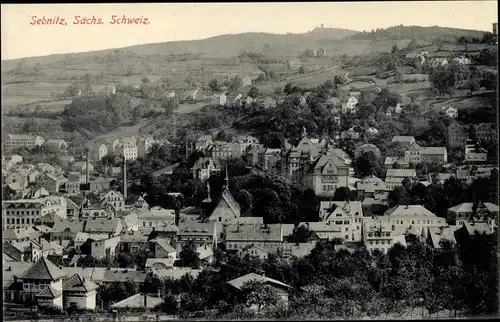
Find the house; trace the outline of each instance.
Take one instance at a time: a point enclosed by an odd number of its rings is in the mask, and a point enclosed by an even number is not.
[[[94,241],[98,241],[106,239],[110,236],[106,233],[91,234],[83,232],[77,232],[73,242],[73,247],[74,245],[75,249],[79,250],[81,246],[87,242],[90,239]]]
[[[216,105],[225,106],[227,102],[227,97],[225,93],[220,93],[222,94],[216,94],[216,95],[212,97],[211,102],[212,105]]]
[[[254,147],[259,147],[261,146],[258,139],[252,136],[248,135],[240,135],[233,138],[233,142],[235,146],[234,150],[235,150],[234,156],[239,157],[245,155],[248,150]]]
[[[203,152],[207,150],[212,144],[213,143],[211,135],[202,135],[196,140],[195,147],[196,151],[201,151]]]
[[[92,241],[90,245],[90,253],[89,255],[93,257],[98,259],[107,258],[113,258],[115,254],[116,250],[122,236],[115,236],[105,239],[98,240],[96,241]]]
[[[464,222],[460,228],[456,229],[454,233],[456,241],[460,244],[465,240],[466,240],[477,233],[482,235],[483,234],[488,235],[494,233],[497,227],[492,226],[487,223],[483,222],[477,223]]]
[[[60,190],[63,183],[61,180],[53,175],[46,173],[44,173],[38,177],[36,181],[38,185],[46,189],[49,193],[53,195],[59,193]]]
[[[273,108],[275,108],[277,105],[277,101],[271,97],[267,96],[268,97],[263,98],[260,103],[261,103],[261,106],[266,109]]]
[[[121,143],[117,138],[113,139],[109,139],[105,141],[105,143],[107,147],[107,154],[113,154],[117,153],[120,147]]]
[[[214,259],[214,253],[211,246],[206,245],[205,243],[204,245],[197,247],[196,251],[198,258],[203,264],[207,264],[209,265],[213,263]]]
[[[384,181],[373,175],[356,182],[356,188],[358,200],[363,200],[366,198],[373,198],[377,194],[387,191],[386,185]]]
[[[49,241],[58,240],[64,243],[68,243],[74,241],[75,238],[78,232],[82,232],[84,227],[84,223],[83,221],[56,219],[49,234]]]
[[[137,141],[134,136],[130,137],[126,137],[122,138],[120,147],[119,152],[124,158],[127,161],[132,160],[136,160],[138,156],[138,152]]]
[[[4,145],[5,149],[15,149],[23,147],[26,148],[32,148],[36,146],[40,147],[44,144],[45,140],[43,137],[34,135],[9,134],[8,133]]]
[[[456,122],[455,122],[446,128],[446,145],[449,147],[463,147],[465,144],[468,134],[468,133],[467,129],[463,126]]]
[[[456,57],[452,59],[452,62],[462,65],[469,65],[471,62],[469,58],[462,56],[458,57]]]
[[[16,154],[12,154],[12,155],[4,157],[2,157],[2,163],[3,167],[7,170],[9,170],[17,164],[24,162],[22,156]]]
[[[154,228],[154,230],[166,227],[175,225],[175,219],[176,217],[175,210],[171,209],[164,209],[159,206],[148,209],[141,209],[138,214],[139,230],[145,228],[149,229]]]
[[[445,225],[446,221],[444,218],[438,217],[427,209],[420,205],[399,205],[391,208],[385,212],[382,218],[388,222],[391,226],[391,230],[395,232],[404,233],[408,230],[416,229],[420,232],[422,228],[431,227],[440,227]]]
[[[112,190],[102,196],[100,202],[101,205],[108,205],[112,206],[115,210],[124,210],[125,206],[125,201],[123,196],[120,192]]]
[[[231,225],[226,228],[226,235],[225,242],[228,251],[237,251],[247,246],[252,244],[270,253],[275,253],[280,247],[283,240],[283,233],[280,225],[274,225],[248,224],[244,225],[238,224]]]
[[[50,200],[46,198],[42,199],[29,199],[9,200],[3,201],[3,206],[5,210],[4,217],[4,229],[15,229],[33,226],[37,220],[49,213],[53,213],[61,218],[66,218],[66,200],[62,197],[57,200]]]
[[[416,177],[416,170],[414,169],[387,169],[385,182],[387,190],[392,190],[397,187],[402,185],[402,181],[406,178],[410,178],[411,179]]]
[[[244,87],[251,86],[253,81],[252,77],[250,76],[246,76],[242,78],[242,86]]]
[[[105,205],[101,206],[87,206],[82,208],[81,211],[79,218],[82,219],[99,219],[97,218],[104,219],[113,218],[115,213],[114,209],[110,206],[108,205]]]
[[[480,142],[485,141],[487,142],[496,141],[498,136],[497,128],[496,127],[496,123],[482,123],[475,126],[475,132],[477,137]]]
[[[260,247],[253,245],[255,244],[251,244],[249,245],[244,247],[238,250],[238,254],[240,257],[244,257],[248,255],[250,257],[256,257],[262,260],[264,260],[268,258],[269,252],[265,250]]]
[[[472,203],[462,203],[458,205],[448,208],[447,215],[447,220],[450,225],[458,227],[461,227],[463,223],[470,222],[489,222],[489,220],[498,218],[499,209],[497,205],[487,202],[484,203],[480,201],[476,204]]]
[[[229,222],[241,217],[241,212],[240,205],[236,201],[232,195],[229,189],[229,180],[227,176],[227,169],[225,183],[221,196],[214,209],[208,218],[209,221],[212,221],[224,223]]]
[[[20,278],[22,285],[21,296],[25,304],[28,300],[36,301],[39,306],[55,306],[60,308],[64,308],[63,295],[63,279],[66,277],[64,271],[59,268],[45,257],[42,257],[38,260],[29,268],[24,273]]]
[[[84,221],[84,227],[83,231],[89,233],[93,234],[106,233],[112,236],[119,236],[122,231],[122,226],[121,221],[117,218],[107,219],[103,219],[100,218],[96,219],[91,219]]]
[[[468,162],[487,162],[488,158],[488,154],[486,150],[480,147],[475,144],[469,144],[470,141],[468,141],[465,146],[465,161]]]
[[[139,157],[143,157],[148,154],[155,143],[157,143],[152,136],[146,136],[148,137],[143,137],[138,140],[137,143],[137,156]],[[133,146],[131,152],[133,155]]]
[[[220,238],[220,234],[222,233],[222,229],[221,225],[215,222],[200,223],[196,222],[180,222],[178,232],[177,246],[176,250],[180,252],[182,245],[190,241],[194,241],[195,245],[200,246],[206,244],[212,247],[216,247]]]
[[[260,168],[268,173],[276,173],[280,164],[281,160],[281,149],[261,148],[263,149],[259,149],[257,164]]]
[[[280,301],[287,307],[288,305],[289,291],[292,290],[292,287],[277,280],[264,276],[253,273],[248,274],[229,281],[227,283],[238,292],[243,291],[245,286],[248,282],[254,282],[261,283],[269,287],[277,294]],[[258,309],[262,309],[259,306],[258,308],[254,305],[250,308],[254,310]]]
[[[457,118],[458,116],[458,110],[455,108],[451,106],[447,106],[449,107],[443,107],[442,109],[446,115],[450,117],[451,118]]]
[[[91,156],[93,161],[97,162],[101,160],[107,155],[108,155],[108,146],[104,143],[106,142],[101,140],[91,144],[90,148],[92,152]]]
[[[215,141],[209,149],[209,153],[211,157],[212,157],[214,161],[219,162],[233,157],[237,157],[235,152],[239,152],[238,147],[235,143],[231,143],[220,141]]]
[[[342,131],[341,134],[341,139],[346,140],[356,140],[360,138],[360,133],[356,126],[352,126],[346,131]]]
[[[411,144],[415,143],[415,138],[412,136],[394,136],[391,141],[391,143],[399,142],[405,149],[408,149],[411,145]]]
[[[350,113],[354,113],[356,107],[359,102],[357,98],[353,96],[351,96],[346,102],[342,104],[342,113],[345,114]]]
[[[322,221],[329,225],[334,229],[338,227],[343,234],[341,237],[344,241],[353,242],[358,242],[362,240],[361,230],[362,228],[363,212],[361,202],[357,201],[343,201],[341,202],[321,202],[320,206],[321,210],[321,214],[320,214]],[[325,212],[324,209],[328,209]]]
[[[440,249],[442,241],[446,240],[456,245],[456,240],[454,234],[454,230],[450,227],[444,226],[442,227],[427,227],[424,231],[423,236],[422,236],[426,243],[435,249]]]
[[[371,217],[369,217],[364,219],[363,224],[363,243],[369,252],[379,251],[386,254],[391,247],[399,241],[401,244],[401,239],[398,239],[399,236],[403,237],[403,242],[405,237],[401,235],[397,235],[392,231],[391,226],[388,222],[381,220],[377,220]]]
[[[122,228],[124,232],[131,232],[138,231],[139,229],[139,224],[138,211],[134,211],[137,209],[148,209],[148,207],[145,207],[141,208],[136,208],[124,213],[118,212],[115,218],[119,218],[122,224]]]
[[[333,195],[336,189],[340,187],[348,187],[349,168],[345,161],[342,150],[332,148],[328,147],[325,152],[322,153],[305,168],[305,185],[306,187],[314,190],[317,195],[325,194],[328,195]]]
[[[210,177],[213,172],[218,171],[214,162],[212,158],[208,157],[200,157],[194,164],[191,170],[192,170],[193,178],[196,179],[201,179],[199,180],[204,181],[206,180]]]
[[[74,274],[74,275],[68,278],[63,279],[63,308],[76,308],[81,309],[92,310],[96,309],[96,297],[98,285],[89,279],[78,274]]]
[[[111,308],[116,309],[149,309],[153,309],[159,305],[163,303],[163,298],[156,296],[151,296],[144,294],[138,293],[118,302],[111,305]]]
[[[361,144],[355,151],[355,156],[358,157],[365,153],[372,152],[378,159],[380,156],[380,149],[376,146],[372,144]]]
[[[119,249],[125,252],[134,253],[140,250],[144,251],[148,251],[150,249],[149,234],[145,234],[144,232],[140,231],[131,231],[121,235],[121,239],[118,245]]]
[[[389,106],[386,111],[386,116],[391,116],[396,114],[400,114],[402,111],[403,110],[399,102],[394,106]]]
[[[65,140],[59,139],[49,139],[44,142],[44,146],[48,147],[46,148],[48,149],[55,152],[63,151],[68,149],[68,144]]]
[[[405,152],[405,158],[407,163],[412,164],[416,164],[424,162],[427,163],[434,163],[443,164],[447,163],[447,151],[445,147],[420,147],[416,142],[412,142],[408,148]]]
[[[169,240],[162,238],[156,238],[150,241],[150,245],[153,244],[153,249],[155,259],[156,258],[170,258],[174,259],[174,262],[177,258],[177,253],[175,249],[169,244]]]

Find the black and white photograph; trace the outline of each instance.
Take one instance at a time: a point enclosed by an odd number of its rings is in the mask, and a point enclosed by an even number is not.
[[[349,2],[241,2],[1,4],[1,105],[3,321],[44,322],[91,321],[95,322],[197,320],[205,321],[274,320],[382,320],[493,319],[500,318],[498,220],[498,1],[357,1]]]

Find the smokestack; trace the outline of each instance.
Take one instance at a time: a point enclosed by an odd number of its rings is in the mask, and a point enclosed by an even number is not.
[[[126,200],[127,196],[127,175],[126,160],[124,156],[123,173],[123,192],[124,200]]]
[[[89,181],[90,175],[89,163],[90,155],[90,149],[87,148],[86,165],[86,184],[88,184],[90,180]]]

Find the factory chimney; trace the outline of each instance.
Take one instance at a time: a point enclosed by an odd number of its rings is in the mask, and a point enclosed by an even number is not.
[[[125,201],[127,197],[127,173],[126,160],[124,156],[123,163],[123,195]]]
[[[86,152],[86,184],[89,184],[90,178],[90,169],[89,165],[90,155],[90,150],[88,147],[86,150],[87,154]]]

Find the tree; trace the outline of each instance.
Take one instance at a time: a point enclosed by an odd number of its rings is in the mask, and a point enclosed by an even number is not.
[[[209,86],[213,92],[217,92],[220,88],[220,84],[219,86],[218,81],[217,79],[213,79],[209,82]]]
[[[333,198],[336,201],[342,201],[349,200],[350,198],[350,189],[347,187],[340,187],[335,190]]]
[[[394,45],[391,49],[391,53],[393,54],[398,52],[399,50],[397,46],[398,45]]]
[[[259,92],[257,88],[255,87],[251,87],[249,91],[248,96],[252,98],[257,98],[259,94]]]
[[[276,305],[278,302],[278,297],[276,292],[269,286],[259,281],[255,280],[251,280],[244,283],[242,287],[242,291],[244,295],[245,303],[248,307],[257,306],[257,311],[259,315],[262,308]]]
[[[215,140],[220,141],[230,142],[232,140],[232,136],[229,134],[223,129],[216,134]]]
[[[142,84],[146,84],[145,85],[150,83],[150,79],[147,77],[143,77],[141,80]]]
[[[470,91],[470,95],[472,95],[472,94],[480,89],[480,85],[478,79],[477,79],[473,78],[475,79],[470,79],[469,83],[468,83]]]
[[[193,241],[190,240],[182,246],[181,253],[180,251],[179,256],[183,266],[186,267],[198,268],[200,264],[199,256],[198,255],[196,246]]]
[[[300,74],[305,74],[306,71],[305,70],[304,66],[301,66],[298,71]]]
[[[380,167],[378,159],[374,153],[370,151],[371,152],[361,154],[361,155],[354,159],[353,165],[355,173],[361,178],[365,178],[365,177],[373,175],[380,171],[378,171],[379,166]]]
[[[313,232],[306,226],[304,225],[300,225],[294,229],[292,234],[289,238],[289,242],[296,243],[305,243],[309,241],[310,241],[313,236]]]
[[[287,83],[284,88],[284,92],[286,95],[290,95],[291,94],[294,92],[293,89],[293,84],[289,83]]]
[[[134,75],[134,71],[133,66],[128,66],[126,72],[125,76],[126,74],[126,76],[130,76]]]
[[[161,106],[164,110],[166,115],[171,115],[176,111],[178,107],[178,103],[176,99],[174,98],[168,98],[164,97],[162,101]]]

